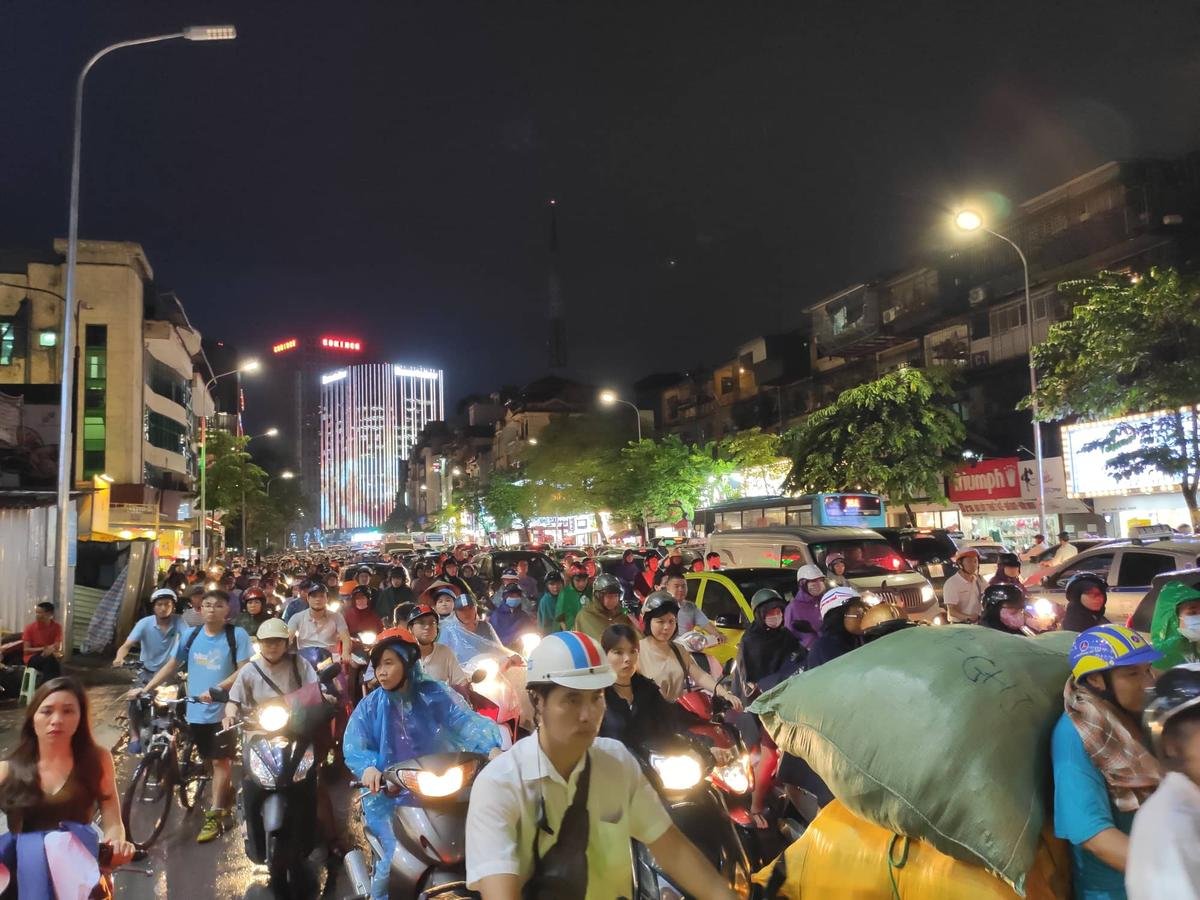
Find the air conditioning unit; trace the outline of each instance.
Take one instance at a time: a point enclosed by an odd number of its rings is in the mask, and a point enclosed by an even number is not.
[[[881,317],[883,323],[891,323],[896,319],[898,310],[896,307],[893,307],[882,310]]]
[[[988,290],[986,286],[977,286],[970,289],[968,293],[968,299],[969,305],[973,307],[981,304],[988,299]]]

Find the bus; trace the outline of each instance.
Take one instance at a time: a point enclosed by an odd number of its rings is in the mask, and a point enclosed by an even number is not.
[[[807,526],[813,525],[850,526],[869,528],[886,526],[885,501],[879,494],[861,492],[818,493],[789,497],[777,496],[744,498],[724,502],[696,510],[695,519],[697,528],[707,535],[718,529],[729,530],[776,525]]]

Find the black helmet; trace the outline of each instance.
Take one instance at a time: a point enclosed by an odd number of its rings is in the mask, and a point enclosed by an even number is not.
[[[1100,588],[1107,601],[1108,585],[1103,576],[1089,572],[1079,572],[1070,578],[1065,585],[1065,594],[1068,602],[1078,604],[1083,593],[1088,587],[1095,586]]]
[[[989,586],[982,592],[981,603],[984,611],[997,607],[1011,605],[1024,607],[1026,603],[1026,597],[1024,592],[1018,585],[1006,583],[997,583]]]
[[[1162,735],[1170,719],[1186,711],[1200,706],[1200,663],[1187,663],[1169,669],[1157,679],[1152,690],[1151,698],[1143,714],[1144,726],[1158,755],[1163,756]]]
[[[544,580],[547,585],[552,582],[556,582],[562,584],[564,580],[562,573],[557,570],[551,570],[546,576]]]
[[[1019,557],[1013,553],[1003,553],[998,555],[998,566],[1002,568],[1005,567],[1020,567],[1021,563]]]
[[[402,566],[398,565],[390,568],[388,574],[388,578],[400,577],[407,582],[408,578],[408,574],[406,569]]]
[[[750,601],[752,612],[756,614],[761,606],[770,603],[777,603],[782,605],[786,605],[787,601],[775,590],[768,588],[762,588],[755,592]]]
[[[618,579],[614,576],[606,573],[598,576],[594,580],[592,588],[593,596],[597,597],[604,593],[612,592],[623,593],[623,589]]]
[[[649,636],[651,623],[653,619],[666,614],[678,615],[679,607],[673,596],[666,591],[658,590],[650,594],[646,599],[642,608],[642,633]]]

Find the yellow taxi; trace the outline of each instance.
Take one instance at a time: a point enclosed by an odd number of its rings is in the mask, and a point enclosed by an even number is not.
[[[796,591],[796,574],[794,569],[765,568],[738,568],[686,573],[687,595],[728,639],[726,643],[709,648],[707,652],[724,664],[735,657],[737,645],[744,631],[753,620],[750,600],[759,589],[768,588],[776,590],[785,601],[790,601]]]

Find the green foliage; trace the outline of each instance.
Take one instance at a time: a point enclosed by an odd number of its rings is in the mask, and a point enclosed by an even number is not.
[[[534,490],[527,480],[511,473],[495,472],[488,482],[482,497],[482,505],[500,532],[510,530],[516,526],[518,522],[522,525],[531,517],[536,514],[536,498]]]
[[[554,419],[538,437],[538,444],[528,450],[523,461],[522,470],[540,515],[573,515],[585,510],[611,509],[624,469],[620,453],[626,438],[611,415],[580,415]]]
[[[209,509],[240,513],[243,495],[248,497],[263,490],[268,474],[253,462],[247,448],[249,436],[237,436],[223,430],[209,429],[206,442],[207,471],[206,480],[206,504]]]
[[[894,502],[907,504],[917,498],[944,499],[944,477],[960,464],[965,427],[953,407],[956,397],[947,376],[940,370],[905,368],[841,393],[835,402],[814,413],[789,435],[788,442],[793,465],[785,486],[799,493],[864,489],[885,494]]]
[[[614,491],[613,508],[629,515],[640,515],[641,510],[662,518],[678,516],[692,518],[702,492],[711,481],[732,470],[732,462],[716,459],[716,447],[712,442],[702,446],[685,444],[678,436],[668,435],[658,441],[645,440],[624,449],[622,454],[625,464],[619,478],[619,490]]]
[[[1043,421],[1070,418],[1093,420],[1128,414],[1166,411],[1165,415],[1136,426],[1120,424],[1107,435],[1084,448],[1118,451],[1107,463],[1110,473],[1121,480],[1154,468],[1177,478],[1195,522],[1200,522],[1196,508],[1197,477],[1200,472],[1200,448],[1194,416],[1180,414],[1180,407],[1194,407],[1200,395],[1200,279],[1184,276],[1172,269],[1154,269],[1136,280],[1124,274],[1104,272],[1094,278],[1063,284],[1059,289],[1076,301],[1070,318],[1052,325],[1046,340],[1034,348],[1033,356],[1041,374],[1037,393],[1038,415]]]
[[[780,435],[764,431],[757,427],[748,430],[741,431],[723,438],[718,445],[718,455],[720,459],[728,461],[735,470],[750,470],[774,466],[784,454]]]

